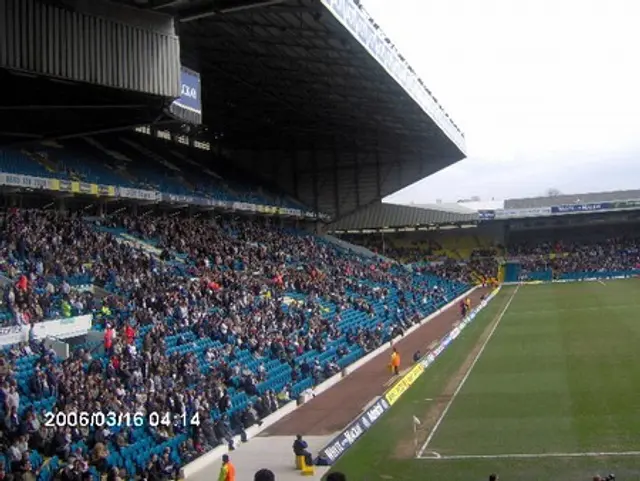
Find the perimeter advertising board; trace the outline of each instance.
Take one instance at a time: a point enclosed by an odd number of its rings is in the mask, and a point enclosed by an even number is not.
[[[335,461],[341,457],[343,453],[353,445],[364,433],[370,429],[373,424],[379,420],[382,416],[390,407],[384,397],[380,397],[367,409],[357,418],[342,432],[338,436],[331,440],[325,448],[320,453],[315,462],[316,465],[332,465]]]
[[[436,348],[428,353],[395,384],[373,403],[373,405],[357,418],[342,432],[328,443],[326,447],[321,450],[315,462],[318,465],[326,466],[331,465],[338,459],[367,431],[380,419],[417,380],[428,366],[430,366],[461,333],[467,325],[475,319],[477,315],[500,290],[500,287],[493,292],[457,326],[452,329],[445,337],[441,339]]]

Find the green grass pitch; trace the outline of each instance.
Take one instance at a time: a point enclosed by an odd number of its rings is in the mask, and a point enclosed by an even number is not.
[[[618,481],[640,478],[640,280],[626,280],[512,287],[505,287],[478,317],[394,406],[332,469],[346,473],[350,481],[437,479],[452,481],[485,479],[495,471],[505,480],[588,480],[595,474],[616,473]],[[426,421],[423,433],[419,433],[419,447],[429,440],[420,459],[397,447],[408,445],[413,453],[412,419],[414,415]],[[497,326],[477,359],[476,355],[497,320]]]

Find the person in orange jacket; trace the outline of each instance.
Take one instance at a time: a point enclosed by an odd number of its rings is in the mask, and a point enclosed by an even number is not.
[[[395,375],[399,375],[399,371],[401,359],[396,347],[394,347],[391,356],[391,363],[390,363],[392,371]]]
[[[222,456],[222,464],[219,476],[218,481],[235,481],[235,466],[231,462],[229,456],[226,454]]]

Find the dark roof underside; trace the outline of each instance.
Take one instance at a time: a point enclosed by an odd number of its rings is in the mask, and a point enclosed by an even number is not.
[[[461,152],[422,110],[319,1],[303,0],[218,15],[181,24],[182,54],[186,64],[200,71],[203,77],[203,96],[205,123],[211,128],[224,134],[228,143],[244,147],[249,142],[257,149],[281,148],[292,143],[303,148],[325,148],[328,142],[341,150],[370,149],[374,146],[396,150],[420,151],[436,149],[444,154],[461,156]]]
[[[181,23],[182,52],[185,64],[202,73],[204,122],[212,133],[220,133],[225,150],[231,152],[239,167],[256,172],[313,208],[338,218],[384,197],[463,158],[464,154],[398,84],[320,2],[315,0],[299,0],[221,14]],[[193,12],[182,12],[183,19]]]
[[[218,161],[224,157],[232,160],[236,167],[251,172],[297,198],[311,208],[337,219],[349,214],[464,158],[464,139],[457,129],[454,143],[319,0],[115,0],[175,15],[180,36],[183,65],[202,73],[203,122],[219,143]]]

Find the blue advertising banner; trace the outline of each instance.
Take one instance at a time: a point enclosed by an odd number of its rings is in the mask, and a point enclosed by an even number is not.
[[[324,466],[331,465],[367,431],[371,428],[371,427],[390,407],[386,399],[381,397],[341,433],[335,438],[321,451],[314,464]]]
[[[605,210],[609,210],[614,208],[614,203],[610,202],[604,202],[600,203],[576,204],[570,204],[554,206],[551,207],[551,213],[561,213],[584,212],[588,212]]]
[[[496,216],[496,214],[494,210],[479,210],[478,212],[479,220],[494,220]]]
[[[202,114],[201,92],[201,87],[200,74],[183,66],[181,69],[181,96],[173,102],[173,104],[193,113],[200,115]]]

